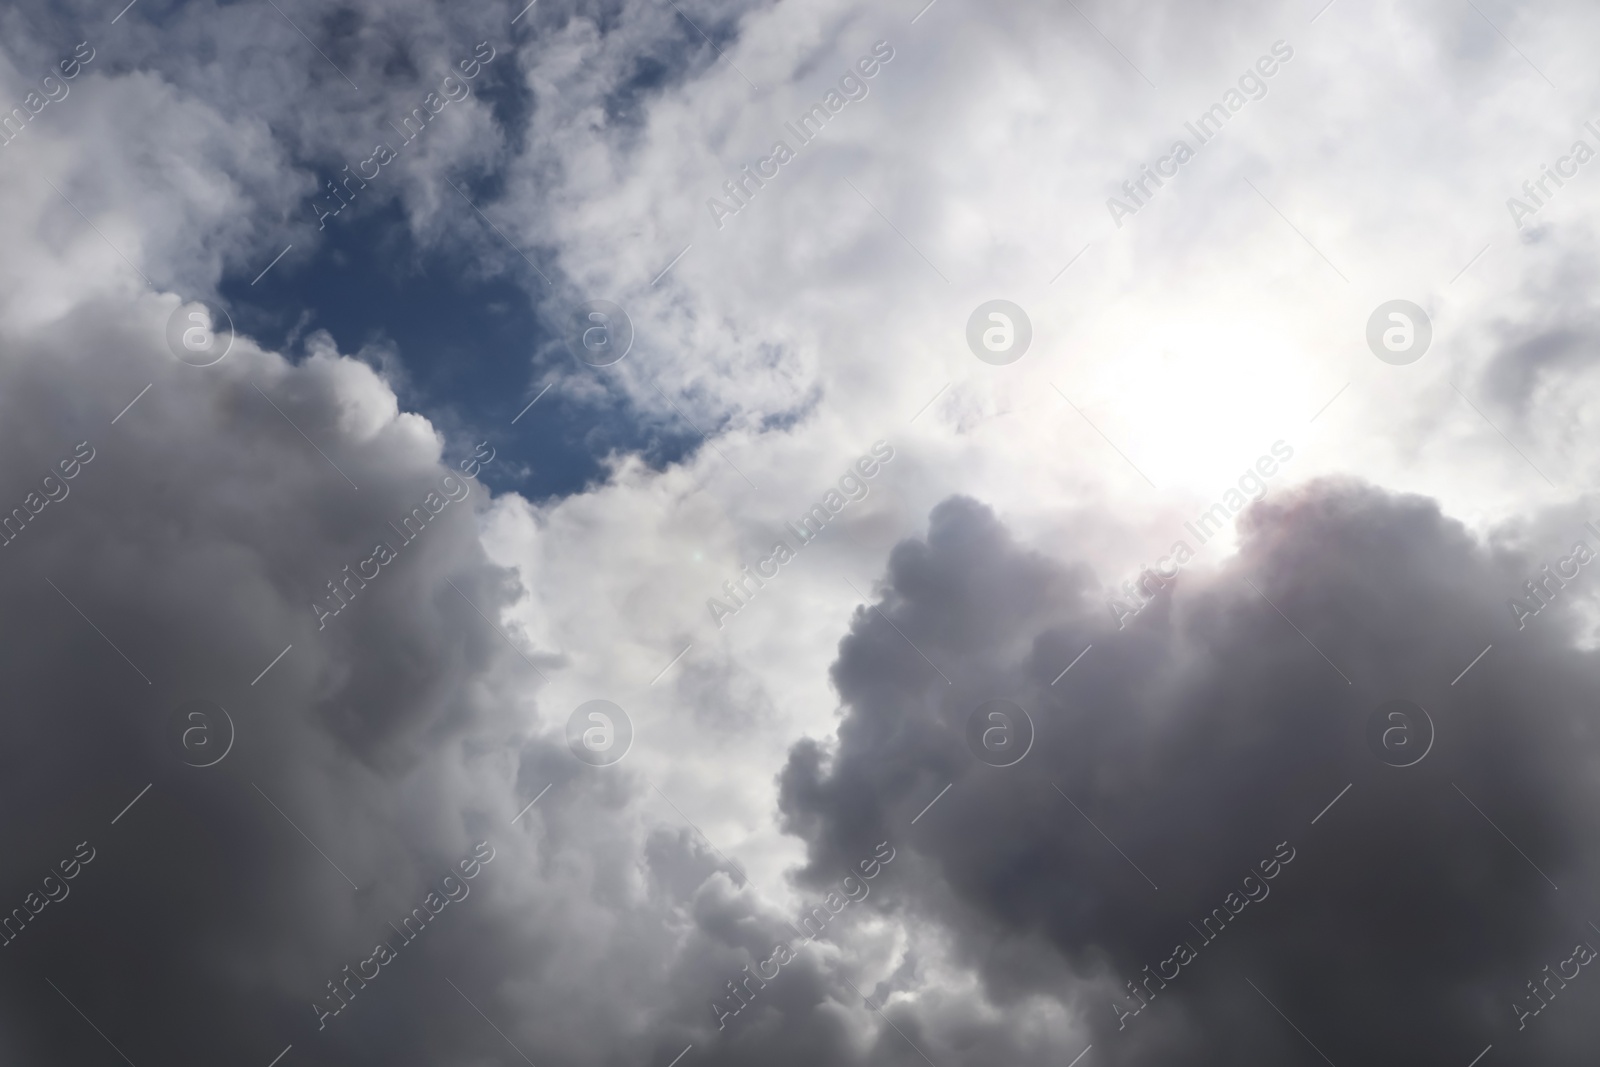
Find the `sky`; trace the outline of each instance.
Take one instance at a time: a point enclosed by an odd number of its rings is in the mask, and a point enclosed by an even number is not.
[[[0,671],[6,694],[0,779],[0,1058],[9,1063],[711,1067],[755,1065],[1149,1067],[1159,1064],[1591,1064],[1600,998],[1600,732],[1600,302],[1600,85],[1589,52],[1600,10],[1567,0],[1243,0],[1237,3],[622,0],[495,3],[23,0],[0,9]]]

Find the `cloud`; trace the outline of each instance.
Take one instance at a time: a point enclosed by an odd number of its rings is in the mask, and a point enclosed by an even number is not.
[[[1337,1061],[1466,1063],[1487,1042],[1548,1063],[1577,1062],[1587,985],[1578,980],[1519,1034],[1509,1004],[1585,934],[1579,895],[1591,875],[1588,572],[1521,632],[1505,604],[1589,519],[1587,188],[1574,183],[1526,241],[1507,232],[1502,199],[1573,133],[1538,67],[1582,99],[1592,13],[1569,3],[1510,13],[1344,0],[1317,19],[1294,4],[934,8],[644,3],[504,5],[156,5],[146,0],[119,18],[95,4],[16,4],[4,14],[8,92],[87,37],[100,56],[0,159],[9,223],[0,259],[0,500],[17,507],[83,441],[95,456],[0,554],[8,734],[0,753],[1,908],[17,906],[84,840],[97,856],[6,948],[0,1051],[15,1061],[191,1061],[298,1062],[671,1064],[816,1063],[1066,1063],[1090,1043],[1110,1063],[1311,1058],[1295,1026]],[[582,441],[605,476],[580,491],[534,502],[475,483],[411,540],[396,529],[478,446],[520,433],[465,409],[433,420],[396,397],[432,348],[399,330],[354,353],[314,327],[294,354],[244,335],[216,368],[175,363],[162,336],[182,300],[246,292],[274,255],[291,304],[258,316],[313,324],[324,293],[296,263],[329,252],[308,201],[483,40],[500,50],[481,78],[332,225],[382,219],[397,274],[430,256],[502,300],[513,278],[543,327],[488,354],[517,394],[529,362],[597,423]],[[1298,459],[1241,526],[1239,555],[1203,558],[1126,631],[1114,631],[1104,593],[1281,435]],[[1115,232],[1103,199],[1280,36],[1297,58],[1163,198]],[[860,504],[721,631],[704,604],[882,437],[898,454]],[[708,1005],[850,866],[887,840],[896,863],[724,1033]],[[704,202],[881,39],[896,56],[750,206],[717,231]],[[312,1005],[480,839],[495,861],[324,1031]],[[1113,1003],[1286,840],[1296,858],[1123,1030]],[[639,339],[628,360],[602,373],[561,352],[571,301],[594,295],[625,304]],[[1371,307],[1405,294],[1436,316],[1435,354],[1411,369],[1368,361],[1360,337]],[[972,307],[1001,295],[1027,306],[1036,347],[1010,369],[976,363],[961,338]],[[601,696],[633,716],[636,748],[615,768],[587,768],[565,751],[567,714]],[[977,764],[964,739],[972,709],[993,698],[1028,707],[1039,736],[1016,768]],[[1439,740],[1416,768],[1384,766],[1366,746],[1371,713],[1395,696],[1428,708]],[[185,765],[172,715],[190,698],[225,707],[236,737],[216,767]],[[610,445],[625,420],[641,426],[639,455]],[[355,597],[319,629],[331,581]],[[396,558],[343,588],[382,541]]]
[[[809,842],[809,876],[819,884],[867,839],[903,838],[909,868],[877,907],[945,931],[993,1004],[1013,1005],[1031,995],[1057,995],[1103,1063],[1153,1063],[1181,1055],[1214,1062],[1314,1056],[1274,1006],[1335,1062],[1410,1063],[1496,1045],[1555,1064],[1581,1061],[1584,1005],[1557,1000],[1522,1034],[1513,1010],[1542,969],[1593,936],[1578,888],[1596,874],[1590,744],[1597,672],[1592,653],[1572,648],[1573,615],[1541,634],[1517,633],[1502,599],[1540,566],[1528,554],[1486,547],[1431,502],[1350,483],[1321,483],[1250,511],[1239,554],[1212,573],[1185,577],[1127,632],[1115,631],[1090,577],[1020,546],[988,508],[958,497],[935,509],[927,537],[896,548],[875,611],[858,609],[832,674],[844,707],[836,745],[797,744],[783,775],[785,823]],[[1038,737],[1022,764],[1001,771],[976,760],[964,740],[970,712],[992,697],[1015,701],[1030,712]],[[1413,700],[1429,712],[1438,734],[1428,758],[1406,770],[1383,764],[1367,746],[1368,718],[1389,699]],[[932,1047],[930,1057],[955,1056],[960,1028],[921,1007],[920,975],[890,982]],[[1141,1003],[1124,987],[1171,960],[1183,942],[1197,955],[1135,1015]],[[1018,970],[1036,945],[1049,944],[1061,966]],[[1456,686],[1450,682],[1488,642],[1494,650]],[[1259,863],[1294,856],[1263,884]],[[949,782],[952,789],[912,827],[911,820]],[[1064,679],[1057,674],[1089,643],[1094,648]],[[1203,923],[1228,900],[1227,923]],[[1593,1003],[1579,987],[1567,999]]]

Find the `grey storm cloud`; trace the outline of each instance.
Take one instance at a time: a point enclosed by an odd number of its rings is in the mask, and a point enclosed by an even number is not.
[[[175,301],[145,296],[131,310],[85,302],[54,331],[12,346],[0,371],[0,415],[10,446],[0,461],[0,486],[26,515],[0,549],[8,728],[0,754],[0,844],[11,858],[0,880],[0,1051],[9,1061],[266,1062],[289,1046],[294,1063],[646,1062],[664,1065],[693,1041],[725,1062],[853,1062],[843,1024],[820,1025],[800,1008],[837,1004],[844,988],[811,956],[790,965],[771,1001],[789,1010],[784,1026],[751,1025],[741,1044],[715,1042],[707,1003],[754,953],[768,954],[781,917],[630,768],[586,768],[571,757],[538,694],[564,662],[500,617],[521,590],[486,557],[477,526],[489,492],[470,477],[494,446],[440,441],[424,421],[396,411],[392,394],[367,366],[325,352],[294,366],[242,338],[216,367],[187,367],[164,350],[162,326]],[[634,836],[640,811],[653,828]]]
[[[526,903],[537,887],[542,825],[509,825],[519,758],[539,762],[552,745],[533,736],[539,674],[560,664],[497,618],[517,590],[478,545],[477,517],[489,495],[471,476],[487,448],[440,446],[424,422],[394,412],[392,393],[363,365],[318,357],[294,367],[240,339],[217,367],[185,367],[165,351],[160,327],[173,301],[148,298],[129,315],[87,303],[45,340],[11,344],[0,375],[0,412],[9,444],[0,467],[12,532],[0,552],[7,704],[0,768],[4,847],[3,1054],[8,1061],[118,1062],[110,1044],[135,1063],[266,1062],[291,1043],[297,1062],[419,1063],[485,1055],[500,1040],[474,1008],[508,1015],[499,980],[539,974],[538,960],[511,950],[522,913],[547,930],[566,922]],[[609,815],[586,783],[565,781],[543,807],[591,852],[625,847],[583,824]],[[397,957],[322,1028],[314,1008],[351,969],[368,973],[376,943],[397,945]],[[466,881],[458,867],[481,841],[497,855]],[[335,579],[347,599],[337,616],[324,615]],[[184,717],[196,700],[213,709],[205,719]],[[389,563],[372,562],[377,542],[394,549]]]
[[[1527,982],[1574,969],[1574,944],[1600,938],[1589,922],[1596,873],[1595,711],[1600,695],[1595,653],[1574,647],[1581,616],[1564,609],[1519,633],[1505,604],[1545,561],[1478,543],[1431,501],[1350,482],[1322,482],[1247,513],[1239,555],[1211,575],[1185,576],[1131,627],[1118,633],[1092,576],[1022,548],[984,505],[955,497],[933,511],[927,537],[895,548],[876,610],[859,609],[832,672],[844,709],[836,744],[798,743],[783,774],[782,814],[810,846],[809,876],[819,884],[869,840],[904,839],[907,871],[874,905],[950,933],[996,1003],[1053,995],[1080,1012],[1100,1064],[1315,1062],[1464,1064],[1490,1044],[1525,1063],[1578,1064],[1594,1058],[1587,1021],[1600,997],[1600,983],[1581,972],[1535,1016]],[[979,763],[964,740],[973,708],[998,697],[1026,708],[1037,731],[1032,750],[1012,768]],[[1431,751],[1411,767],[1390,766],[1368,742],[1370,718],[1394,698],[1420,704],[1436,729]],[[897,1024],[937,1062],[963,1062],[962,1045],[1005,1049],[1005,1037],[903,1008]],[[1058,973],[1032,959],[1042,938],[1063,965]],[[1453,686],[1466,663],[1491,642],[1494,649]],[[913,826],[910,821],[949,783],[950,791]],[[1093,649],[1063,678],[1059,672],[1090,643]]]

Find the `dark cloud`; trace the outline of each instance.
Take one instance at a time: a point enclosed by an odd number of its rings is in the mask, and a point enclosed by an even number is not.
[[[1429,500],[1327,481],[1247,513],[1239,555],[1213,574],[1191,573],[1120,633],[1087,571],[1063,567],[1019,545],[983,505],[958,497],[934,510],[927,538],[895,549],[876,610],[859,609],[833,672],[845,709],[836,745],[797,744],[783,775],[783,815],[810,844],[809,879],[819,885],[867,840],[905,841],[900,883],[876,905],[948,935],[997,1003],[1051,994],[1081,1014],[1098,1063],[1321,1062],[1307,1039],[1335,1063],[1465,1063],[1490,1043],[1522,1062],[1575,1064],[1593,1059],[1585,1018],[1600,999],[1600,984],[1586,970],[1520,1033],[1512,1004],[1580,941],[1600,938],[1588,922],[1595,872],[1594,710],[1600,690],[1594,654],[1572,647],[1577,617],[1556,609],[1519,633],[1505,602],[1545,561],[1481,545]],[[970,712],[989,698],[1012,699],[1031,713],[1038,739],[1021,764],[1000,770],[975,760],[963,740]],[[1431,752],[1413,767],[1389,767],[1367,746],[1368,718],[1391,698],[1421,704],[1437,729]],[[1117,1003],[1139,1006],[1122,986],[1165,962],[1186,941],[1195,955],[1119,1033]],[[936,1062],[964,1062],[958,1025],[908,1009]],[[1225,902],[1232,921],[1207,941],[1201,921]],[[1262,862],[1293,853],[1271,881],[1244,881]],[[1043,943],[1072,975],[1069,982],[1033,958]],[[913,828],[910,821],[948,782],[954,786]],[[1455,686],[1451,681],[1491,641],[1495,648]],[[1091,641],[1094,649],[1063,679],[1051,681]]]
[[[0,386],[9,449],[0,469],[6,500],[21,505],[44,473],[86,441],[94,455],[0,553],[7,705],[0,769],[5,807],[0,907],[38,914],[14,924],[0,960],[8,1059],[120,1063],[95,1026],[133,1062],[267,1061],[291,1041],[301,1062],[423,1062],[479,1032],[472,1020],[421,1005],[460,1002],[441,976],[468,970],[456,957],[484,939],[496,896],[517,880],[497,782],[537,678],[465,599],[494,617],[514,590],[478,547],[475,513],[488,499],[481,486],[440,510],[409,546],[394,529],[465,457],[444,456],[423,424],[384,411],[385,388],[359,363],[315,359],[296,369],[241,342],[222,364],[202,371],[158,353],[160,313],[138,312],[148,332],[123,341],[124,324],[91,305],[47,345],[12,346]],[[311,1003],[346,964],[356,965],[483,838],[502,852],[450,906],[318,1040]],[[320,630],[311,603],[384,540],[399,554]],[[210,700],[226,716],[198,723],[227,755],[208,768],[185,765],[179,705]],[[47,905],[30,896],[83,843],[92,857]],[[113,425],[110,420],[146,381],[151,389]],[[104,353],[120,343],[128,361],[107,371]],[[256,685],[251,682],[290,644],[294,647]]]
[[[597,769],[574,761],[560,736],[566,713],[539,707],[545,679],[567,665],[501,615],[524,591],[485,555],[478,528],[489,494],[459,474],[480,452],[443,447],[426,422],[395,410],[393,396],[367,365],[326,353],[294,367],[244,340],[215,368],[187,367],[157,348],[170,299],[125,318],[90,303],[48,340],[14,346],[0,372],[0,414],[12,446],[0,462],[0,487],[20,506],[62,458],[94,454],[0,553],[0,591],[15,610],[0,620],[9,727],[0,755],[0,802],[17,817],[0,820],[0,915],[37,908],[0,951],[0,1050],[19,1061],[202,1063],[266,1062],[291,1043],[294,1064],[538,1063],[667,1063],[693,1041],[719,1062],[854,1062],[836,949],[810,946],[738,1034],[714,1041],[708,1004],[745,963],[768,957],[786,918],[629,763]],[[315,1006],[385,943],[460,861],[485,839],[497,855],[338,1015],[320,1020]],[[691,692],[728,705],[758,695],[745,684],[695,672]],[[186,764],[181,738],[196,728],[232,747],[211,767]],[[362,585],[342,585],[381,541],[396,554]],[[409,543],[398,528],[418,506],[437,512]],[[313,602],[332,605],[329,581],[355,593],[336,615],[320,617]],[[197,725],[178,715],[194,699],[214,704],[216,716]],[[751,730],[748,718],[707,717],[710,728]],[[861,908],[829,929],[842,939]]]

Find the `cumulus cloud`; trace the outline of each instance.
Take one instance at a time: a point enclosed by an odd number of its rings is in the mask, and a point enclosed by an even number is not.
[[[1467,1062],[1488,1044],[1543,1064],[1579,1062],[1588,978],[1573,978],[1520,1030],[1514,1012],[1589,928],[1592,574],[1554,581],[1593,514],[1587,171],[1519,231],[1503,201],[1581,134],[1593,11],[1343,0],[1321,14],[1289,4],[859,7],[841,3],[141,4],[14,4],[1,17],[0,84],[11,107],[82,40],[96,57],[0,151],[8,226],[0,261],[0,507],[8,736],[0,751],[4,1054],[17,1061],[491,1063],[1053,1063],[1289,1060]],[[594,418],[575,433],[599,477],[543,499],[490,491],[527,429],[447,397],[447,413],[409,410],[414,368],[446,357],[403,330],[338,339],[323,321],[349,241],[372,239],[396,275],[446,268],[487,306],[520,293],[535,329],[469,369]],[[1105,602],[1279,438],[1295,463],[1124,630]],[[1295,54],[1207,148],[1118,227],[1105,202],[1279,40]],[[1409,368],[1371,360],[1362,333],[1375,305],[1403,295],[1434,317],[1434,349]],[[167,349],[168,319],[198,299],[231,302],[238,332],[224,361],[194,368]],[[595,369],[566,352],[574,303],[617,300],[636,327],[628,359]],[[997,295],[1026,307],[1035,342],[1013,366],[976,362],[964,341],[968,315]],[[1438,738],[1416,767],[1388,767],[1369,747],[1372,715],[1391,698],[1426,707]],[[983,765],[968,744],[973,709],[997,699],[1028,709],[1037,736],[1015,767]],[[609,768],[573,758],[568,715],[600,697],[631,717],[633,751]],[[830,119],[727,219],[707,207],[819,101]],[[752,592],[743,575],[819,505],[827,528]],[[829,898],[881,846],[895,851],[862,900]],[[878,441],[894,451],[860,498],[841,479]],[[381,142],[397,150],[375,179],[329,190]],[[1196,945],[1147,1007],[1127,986]],[[792,938],[796,954],[757,992],[741,983]],[[248,323],[298,323],[277,352]],[[466,97],[443,81],[484,48]],[[433,115],[414,142],[393,127],[422,105]],[[823,937],[793,930],[822,907]]]
[[[1515,1005],[1537,1008],[1525,985],[1593,938],[1579,888],[1592,879],[1593,653],[1573,649],[1574,615],[1559,611],[1542,632],[1518,631],[1504,599],[1541,565],[1528,553],[1484,545],[1430,502],[1351,483],[1321,483],[1251,511],[1238,555],[1213,573],[1185,577],[1125,631],[1114,629],[1091,577],[1021,546],[988,508],[956,498],[934,511],[927,537],[896,548],[875,608],[858,610],[832,673],[844,706],[836,745],[798,744],[784,772],[783,814],[809,844],[808,874],[820,882],[864,841],[889,834],[905,839],[911,871],[881,907],[942,931],[991,1003],[1010,1007],[1042,993],[1070,1007],[1076,1032],[1110,1063],[1316,1057],[1308,1041],[1332,1059],[1382,1063],[1469,1059],[1488,1043],[1546,1063],[1579,1063],[1586,1054],[1581,984],[1521,1029]],[[970,714],[991,698],[1013,700],[1030,714],[1037,738],[1021,764],[1001,770],[976,760],[966,739]],[[1436,734],[1423,761],[1399,769],[1369,745],[1370,717],[1395,698],[1426,708]],[[921,1010],[927,975],[913,967],[886,982],[933,1056],[961,1057],[966,1023]],[[1452,685],[1474,654],[1492,642],[1490,656]],[[950,783],[950,793],[912,827],[920,808]],[[1042,940],[1059,964],[1041,967],[1032,958]],[[1057,673],[1091,642],[1093,648],[1065,678]]]

